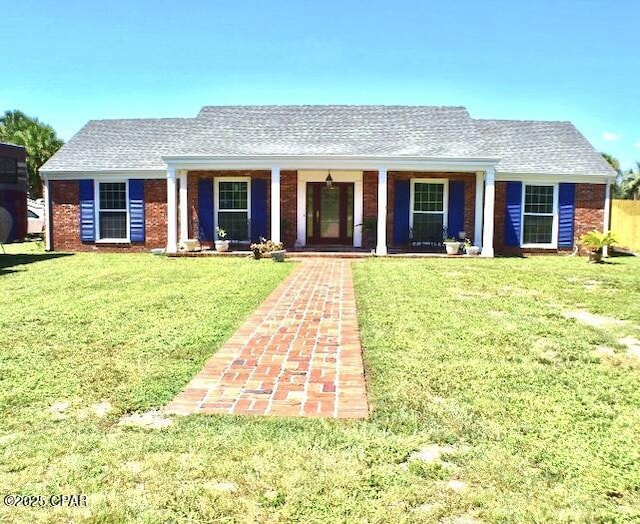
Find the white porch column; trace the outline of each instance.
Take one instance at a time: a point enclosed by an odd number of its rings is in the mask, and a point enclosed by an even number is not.
[[[180,183],[179,196],[180,230],[180,235],[179,237],[181,242],[188,240],[188,220],[189,212],[187,188],[187,173],[182,171],[179,177]]]
[[[274,242],[281,242],[281,237],[280,226],[281,222],[280,215],[280,166],[275,166],[271,168],[271,240]]]
[[[387,237],[386,233],[387,203],[387,168],[379,168],[378,173],[378,198],[377,205],[378,209],[377,224],[377,236],[376,255],[381,256],[387,255]]]
[[[495,200],[495,168],[488,168],[485,173],[485,192],[483,229],[482,250],[481,255],[485,257],[494,257],[494,252],[493,242],[494,238],[494,222]]]
[[[172,167],[168,167],[167,170],[167,247],[166,249],[168,253],[177,253],[177,200],[176,187],[177,185],[175,169]]]
[[[611,184],[607,180],[605,188],[605,201],[603,223],[603,233],[607,233],[610,229],[611,203]],[[606,245],[603,249],[603,256],[606,257],[608,256],[608,248]]]
[[[43,179],[43,191],[45,222],[45,251],[51,251],[52,247],[51,242],[51,228],[50,205],[50,199],[49,182],[48,177],[44,176]]]
[[[483,219],[484,188],[484,172],[477,172],[476,175],[475,202],[474,237],[473,236],[475,246],[482,247]]]

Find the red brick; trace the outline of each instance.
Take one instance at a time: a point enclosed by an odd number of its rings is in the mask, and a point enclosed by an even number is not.
[[[58,251],[85,251],[118,252],[146,251],[158,247],[166,247],[167,239],[167,184],[165,179],[150,179],[145,181],[145,242],[128,244],[100,244],[81,242],[80,235],[79,181],[50,181],[52,228],[52,249]]]

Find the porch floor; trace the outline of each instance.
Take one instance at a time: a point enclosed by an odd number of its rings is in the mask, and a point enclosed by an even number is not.
[[[230,339],[206,363],[204,367],[165,409],[168,414],[240,414],[346,418],[367,418],[368,412],[364,373],[350,261],[335,259],[307,259],[299,264],[290,275],[243,324]]]

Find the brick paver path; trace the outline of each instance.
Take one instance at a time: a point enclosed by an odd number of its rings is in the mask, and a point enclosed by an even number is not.
[[[301,262],[288,278],[275,290],[206,364],[179,395],[165,408],[165,412],[178,414],[209,413],[354,418],[366,418],[368,414],[364,374],[350,261],[342,259],[312,259]]]

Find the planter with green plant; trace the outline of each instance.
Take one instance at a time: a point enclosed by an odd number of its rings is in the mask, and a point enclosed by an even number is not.
[[[368,246],[375,247],[376,243],[377,229],[377,218],[373,217],[365,217],[360,225],[362,229],[363,242],[363,246],[367,247]]]
[[[598,263],[602,261],[603,252],[605,247],[608,248],[616,244],[617,240],[612,232],[610,231],[606,233],[601,232],[594,229],[594,230],[582,235],[579,240],[579,244],[583,247],[589,250],[589,262]]]
[[[481,251],[481,248],[477,246],[474,246],[470,240],[465,238],[464,243],[464,250],[467,256],[479,256]]]
[[[224,229],[217,227],[216,232],[218,238],[215,242],[215,247],[216,251],[221,252],[225,252],[229,250],[229,240],[226,239],[227,235],[226,231]]]
[[[251,243],[250,248],[255,259],[259,259],[266,255],[271,255],[275,261],[283,261],[286,252],[283,248],[283,244],[280,242],[274,242],[263,237],[260,237],[260,243]]]

